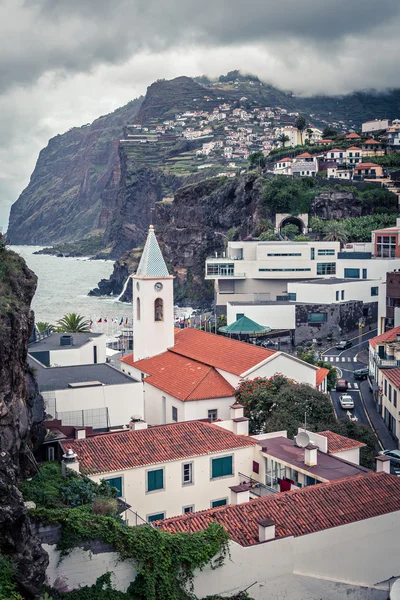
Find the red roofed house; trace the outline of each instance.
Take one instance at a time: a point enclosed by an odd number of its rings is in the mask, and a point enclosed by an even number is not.
[[[293,161],[292,170],[293,175],[298,176],[310,176],[314,177],[318,171],[318,159],[307,152],[301,154],[296,156]]]
[[[346,151],[345,156],[346,154],[346,165],[351,168],[353,168],[359,164],[362,160],[362,156],[363,154],[361,148],[356,146],[350,146]]]
[[[347,134],[345,137],[346,140],[361,140],[361,138],[357,133],[354,132]]]
[[[384,178],[384,171],[382,166],[374,163],[365,162],[361,162],[354,168],[354,172],[353,179],[357,180],[368,179],[380,179]]]
[[[332,149],[327,151],[325,155],[326,160],[333,161],[337,162],[336,163],[336,164],[341,165],[345,163],[346,157],[346,151],[342,149],[334,148]]]
[[[255,599],[276,598],[295,600],[308,598],[338,600],[348,598],[388,598],[393,573],[398,573],[398,542],[400,535],[400,479],[385,472],[370,473],[264,497],[247,502],[168,519],[155,525],[160,529],[174,533],[204,531],[213,521],[223,525],[230,535],[230,557],[220,568],[213,570],[210,566],[196,573],[193,592],[198,596],[231,595],[248,588]],[[388,463],[382,462],[380,469]]]
[[[292,159],[288,157],[287,157],[277,161],[274,165],[274,173],[277,174],[291,175],[292,173]]]
[[[374,156],[383,156],[385,153],[385,145],[378,141],[373,139],[368,139],[362,143],[363,157]]]
[[[191,328],[174,330],[173,307],[173,277],[169,275],[152,227],[151,227],[137,272],[133,277],[134,331],[134,354],[120,359],[120,368],[126,374],[143,382],[144,404],[144,419],[152,425],[209,418],[229,419],[230,406],[235,402],[234,393],[241,379],[272,376],[278,372],[300,382],[307,383],[325,392],[327,373],[290,355]]]

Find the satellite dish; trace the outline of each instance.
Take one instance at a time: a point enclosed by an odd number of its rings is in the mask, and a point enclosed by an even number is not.
[[[303,448],[307,446],[310,442],[310,438],[308,434],[306,432],[302,431],[301,430],[294,438],[294,439],[296,446]]]

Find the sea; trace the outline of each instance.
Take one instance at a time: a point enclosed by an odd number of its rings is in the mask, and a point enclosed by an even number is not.
[[[28,266],[38,276],[38,287],[32,303],[36,322],[42,321],[54,324],[66,314],[74,312],[84,316],[88,321],[92,321],[92,332],[103,332],[111,336],[117,334],[121,326],[132,328],[132,308],[131,304],[121,302],[114,296],[88,296],[88,292],[96,286],[101,279],[109,277],[113,270],[113,261],[101,260],[91,260],[87,257],[60,257],[49,255],[39,255],[33,254],[42,248],[41,246],[10,246],[13,250],[24,258]],[[182,318],[190,316],[192,308],[176,308],[176,318]]]

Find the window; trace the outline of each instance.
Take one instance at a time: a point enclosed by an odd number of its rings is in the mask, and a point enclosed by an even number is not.
[[[157,323],[164,320],[163,309],[163,301],[161,298],[157,298],[154,303],[154,319]]]
[[[212,471],[211,476],[212,479],[229,476],[233,475],[233,459],[232,455],[224,457],[212,459],[211,462]]]
[[[311,260],[314,260],[315,258],[315,248],[311,248],[310,251],[310,256]]]
[[[288,293],[288,300],[291,301],[296,301],[297,297],[297,294],[295,293]]]
[[[193,483],[193,463],[184,463],[182,469],[182,481],[183,485],[188,485]]]
[[[257,474],[259,474],[259,470],[260,466],[258,462],[254,461],[253,462],[253,472]]]
[[[345,291],[343,289],[341,292],[341,300],[344,300],[345,295]]]
[[[147,516],[147,522],[152,522],[160,520],[163,520],[165,517],[165,513],[163,512],[161,513],[159,513]]]
[[[397,390],[393,389],[393,404],[396,409],[397,407]]]
[[[176,422],[178,421],[178,409],[176,407],[172,407],[172,420]]]
[[[327,322],[327,313],[308,313],[308,323],[320,323]]]
[[[117,477],[113,478],[108,478],[104,480],[107,481],[110,486],[117,489],[117,497],[122,497],[122,477]]]
[[[376,249],[377,253],[377,257],[390,258],[395,258],[396,254],[396,236],[377,236]]]
[[[259,268],[259,272],[310,272],[312,268]]]
[[[234,276],[234,263],[229,264],[209,263],[207,265],[207,275],[215,276]]]
[[[336,291],[336,301],[339,301],[339,291]]]
[[[363,279],[367,279],[367,269],[363,269],[362,271],[362,275]]]
[[[301,253],[267,253],[267,256],[276,257],[301,256]]]
[[[189,514],[193,512],[194,512],[194,505],[191,505],[183,507],[183,514]]]
[[[141,317],[141,311],[140,300],[138,297],[136,300],[136,317],[137,321],[139,321]]]
[[[384,383],[384,393],[386,397],[387,395],[387,380],[385,380]]]
[[[236,320],[238,320],[244,317],[245,316],[244,313],[237,313],[236,316]]]
[[[54,461],[55,459],[55,451],[54,447],[50,446],[47,449],[47,460],[50,461]]]
[[[208,410],[208,417],[211,421],[215,421],[217,419],[217,415],[218,413],[217,409],[211,409],[213,410]]]
[[[97,346],[93,346],[93,360],[94,364],[97,364]]]
[[[333,249],[319,249],[318,252],[318,256],[334,256],[335,254],[335,250]]]
[[[223,506],[227,504],[227,499],[225,498],[223,499],[215,500],[211,502],[211,508],[215,508],[221,506]]]
[[[389,384],[388,389],[388,396],[389,402],[392,402],[392,388],[391,384]]]
[[[159,469],[155,470],[147,471],[147,492],[149,492],[157,490],[164,489],[164,469]]]
[[[336,273],[336,263],[318,263],[317,266],[317,275],[335,275]]]
[[[371,296],[378,296],[379,294],[379,292],[378,287],[371,287]]]
[[[347,278],[360,278],[360,269],[354,268],[345,268],[344,271],[344,277]]]

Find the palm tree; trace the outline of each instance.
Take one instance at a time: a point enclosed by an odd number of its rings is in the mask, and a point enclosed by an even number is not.
[[[57,322],[57,329],[59,332],[76,333],[86,333],[90,332],[89,321],[84,318],[83,316],[76,313],[69,313]]]
[[[331,221],[326,224],[324,228],[324,239],[327,241],[337,241],[343,244],[347,242],[348,236],[343,226],[340,222],[336,221]]]
[[[36,326],[40,334],[41,333],[47,332],[51,333],[55,331],[55,326],[47,322],[38,322],[37,321]]]
[[[311,128],[307,128],[306,132],[307,134],[307,143],[311,143],[312,136],[313,134],[313,130]]]
[[[282,147],[284,148],[286,143],[287,142],[291,139],[285,134],[283,133],[279,135],[277,139],[278,142],[282,143]]]
[[[307,122],[304,116],[303,115],[299,115],[296,119],[295,123],[295,127],[297,128],[300,133],[301,141],[301,145],[303,145],[303,133],[306,128],[307,124]]]

